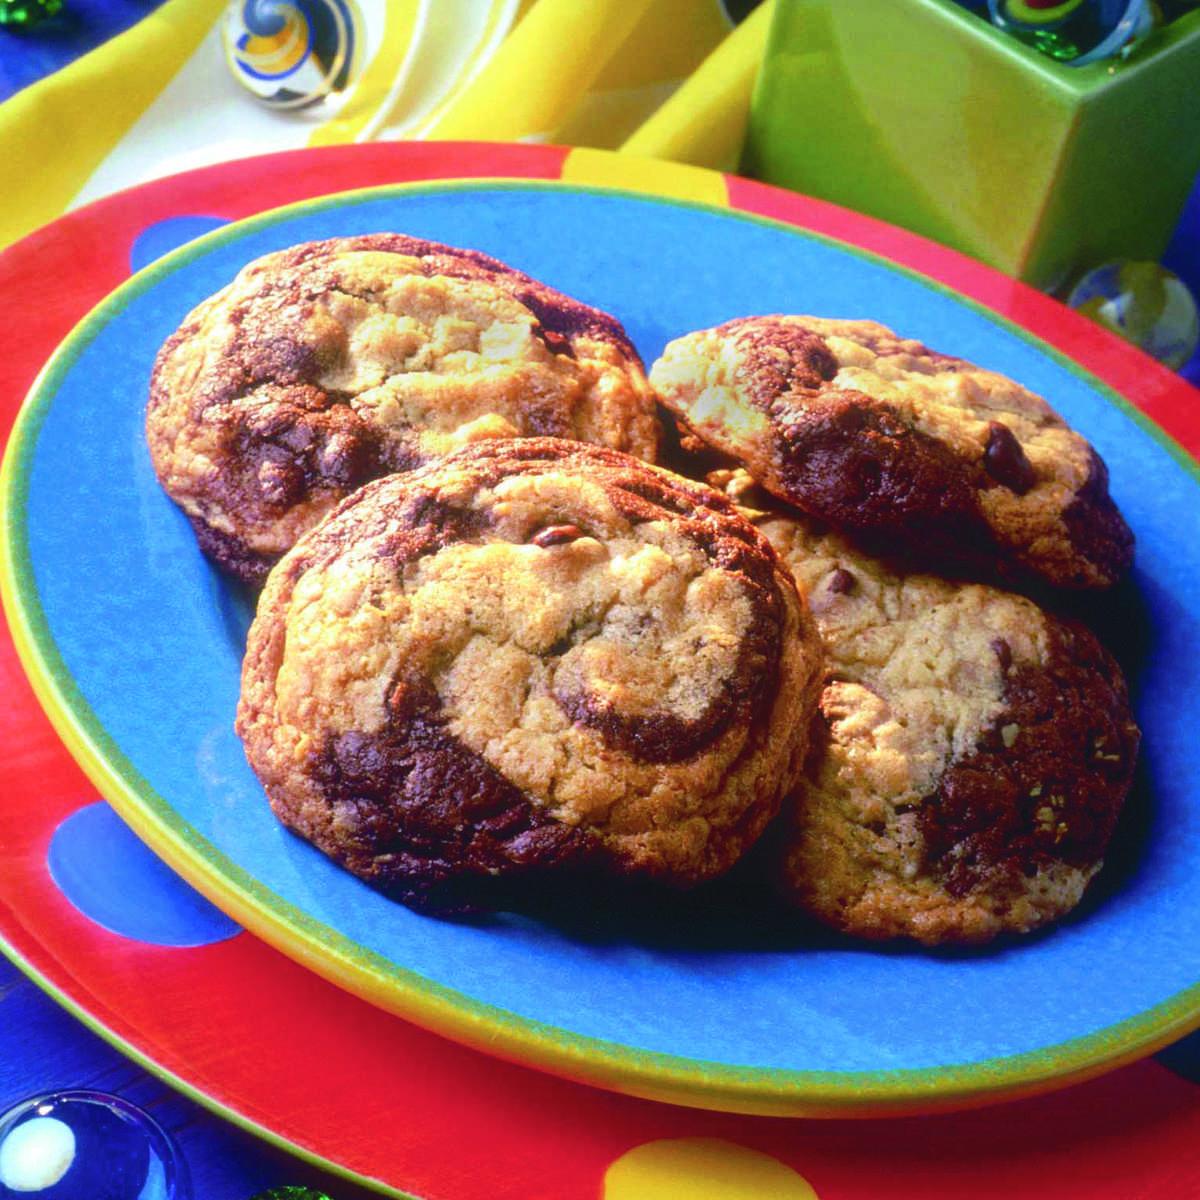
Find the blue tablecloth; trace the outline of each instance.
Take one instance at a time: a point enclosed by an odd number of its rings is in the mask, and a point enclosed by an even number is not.
[[[69,63],[95,46],[124,31],[157,6],[160,0],[67,0],[67,5],[56,17],[28,30],[0,29],[0,101]]]
[[[176,1092],[123,1057],[46,996],[11,964],[0,956],[0,1112],[32,1095],[60,1089],[91,1088],[117,1094],[147,1110],[177,1141],[187,1161],[192,1177],[195,1200],[244,1200],[257,1191],[286,1184],[303,1184],[322,1189],[338,1200],[364,1200],[370,1193],[345,1181],[329,1176],[237,1129]]]

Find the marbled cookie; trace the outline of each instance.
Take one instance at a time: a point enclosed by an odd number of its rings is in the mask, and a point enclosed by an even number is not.
[[[793,901],[840,931],[871,938],[910,937],[927,944],[981,942],[1003,931],[1027,932],[1073,909],[1099,867],[1131,781],[1139,738],[1120,668],[1084,626],[1055,618],[1024,597],[976,584],[954,583],[924,574],[899,575],[805,517],[746,510],[792,570],[827,647],[828,667],[804,782],[786,807],[780,860],[784,891]],[[744,472],[710,477],[745,502],[757,499]]]
[[[670,342],[650,373],[663,401],[701,439],[741,463],[768,491],[838,528],[887,548],[982,573],[1034,578],[1066,588],[1106,587],[1130,567],[1134,539],[1108,493],[1107,469],[1093,448],[1037,396],[1004,376],[930,350],[873,322],[789,316],[738,319]]]
[[[654,400],[637,353],[616,320],[482,254],[389,233],[317,241],[268,255],[246,266],[231,284],[196,308],[162,347],[153,370],[146,435],[162,486],[190,517],[203,550],[247,581],[258,582],[294,540],[361,483],[486,437],[549,436],[580,439],[654,460],[658,430]]]
[[[819,640],[788,573],[763,537],[719,494],[620,453],[554,438],[483,441],[425,467],[368,484],[299,541],[269,576],[248,641],[237,727],[277,816],[347,868],[410,904],[445,911],[503,904],[513,882],[568,872],[612,874],[687,886],[721,874],[756,840],[799,775],[821,667]]]

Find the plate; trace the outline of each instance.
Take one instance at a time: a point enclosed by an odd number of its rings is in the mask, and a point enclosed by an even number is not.
[[[309,202],[220,229],[159,261],[108,297],[66,340],[35,385],[16,427],[4,465],[6,603],[27,670],[65,741],[113,805],[160,855],[236,919],[302,963],[375,1004],[494,1054],[628,1092],[705,1107],[768,1113],[876,1112],[953,1106],[1073,1080],[1150,1051],[1200,1023],[1200,809],[1191,787],[1200,662],[1192,652],[1200,614],[1194,588],[1200,549],[1183,536],[1200,500],[1196,465],[1142,414],[1047,346],[965,297],[886,261],[815,234],[715,207],[573,184],[477,182],[381,188]],[[971,955],[885,951],[793,935],[684,930],[658,920],[644,932],[621,922],[554,924],[509,915],[465,925],[419,917],[373,893],[275,824],[231,728],[248,603],[200,558],[185,520],[159,490],[143,443],[142,412],[152,356],[185,313],[256,255],[308,238],[390,229],[484,250],[620,317],[648,362],[672,336],[740,314],[786,310],[871,318],[1015,377],[1048,397],[1109,461],[1115,495],[1139,538],[1139,563],[1126,601],[1144,629],[1132,684],[1146,736],[1138,804],[1138,848],[1083,916],[1045,936]]]

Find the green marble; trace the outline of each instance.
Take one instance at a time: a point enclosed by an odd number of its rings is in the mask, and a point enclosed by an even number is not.
[[[255,1194],[250,1200],[333,1200],[328,1194],[320,1190],[304,1186],[278,1186]]]
[[[63,0],[0,0],[0,26],[17,29],[30,28],[59,13],[63,6]]]

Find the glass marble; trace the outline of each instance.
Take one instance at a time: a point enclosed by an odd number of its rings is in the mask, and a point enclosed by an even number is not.
[[[275,109],[305,108],[347,88],[357,72],[365,30],[362,16],[353,0],[234,0],[226,9],[221,29],[227,64],[235,79],[261,102]]]
[[[1050,57],[1073,66],[1080,66],[1121,55],[1127,56],[1153,29],[1156,17],[1150,0],[989,0],[989,14],[994,25]]]
[[[58,14],[62,8],[62,0],[0,0],[0,26],[19,29],[32,27],[49,18]]]
[[[146,1112],[119,1097],[94,1091],[74,1090],[46,1094],[26,1100],[0,1115],[0,1200],[192,1200],[186,1166],[170,1138]]]
[[[1180,277],[1158,263],[1125,260],[1106,263],[1083,276],[1071,291],[1067,301],[1069,305],[1128,340],[1172,369],[1178,369],[1191,358],[1200,342],[1200,320],[1195,299]]]
[[[333,1200],[327,1193],[305,1186],[283,1186],[271,1188],[255,1194],[250,1200]]]

